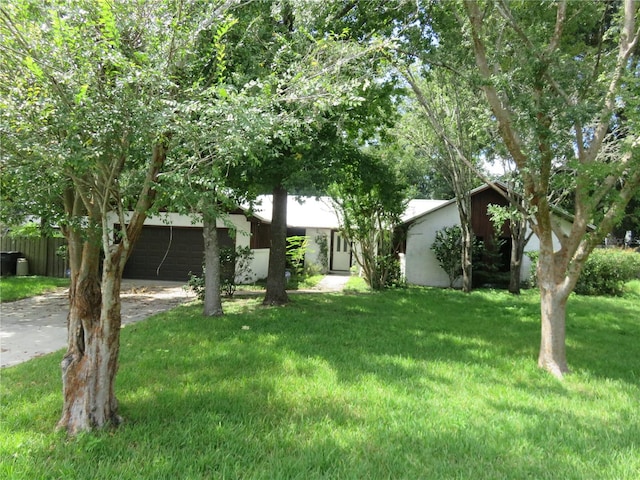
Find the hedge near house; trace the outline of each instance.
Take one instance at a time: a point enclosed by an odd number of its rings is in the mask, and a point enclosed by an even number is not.
[[[624,290],[624,284],[630,280],[640,277],[640,254],[634,252],[615,249],[598,249],[593,251],[586,263],[575,287],[575,292],[582,295],[610,295],[617,296],[622,294]]]
[[[625,283],[636,278],[640,278],[640,254],[634,251],[615,249],[595,249],[587,260],[574,289],[575,293],[582,295],[618,296],[623,294]],[[531,260],[531,277],[532,287],[536,286],[537,252],[527,252]]]

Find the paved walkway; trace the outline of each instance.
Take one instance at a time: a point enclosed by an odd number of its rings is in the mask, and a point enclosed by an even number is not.
[[[68,290],[60,289],[54,292],[14,302],[0,303],[0,367],[5,367],[24,362],[32,358],[57,351],[65,347],[67,343],[67,333],[66,322],[68,310]],[[121,293],[123,325],[129,324],[170,309],[195,298],[193,294],[183,288],[184,283],[136,280],[124,280]],[[309,292],[338,292],[343,290],[349,275],[329,274]]]
[[[341,292],[344,288],[350,276],[348,273],[330,273],[323,278],[311,291],[332,292]]]

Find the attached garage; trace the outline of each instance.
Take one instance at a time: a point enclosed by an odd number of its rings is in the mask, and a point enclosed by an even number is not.
[[[131,279],[143,279],[158,280],[187,281],[190,273],[202,275],[202,268],[204,244],[201,227],[145,226],[124,269],[123,277]],[[229,235],[229,229],[218,228],[220,247],[236,245],[234,241]]]

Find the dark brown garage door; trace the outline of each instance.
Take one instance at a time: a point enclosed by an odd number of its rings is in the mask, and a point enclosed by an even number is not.
[[[203,245],[202,228],[167,227],[145,226],[124,269],[123,277],[131,279],[145,279],[187,281],[190,273],[202,275]],[[236,243],[230,238],[228,229],[218,229],[220,246],[232,246]]]

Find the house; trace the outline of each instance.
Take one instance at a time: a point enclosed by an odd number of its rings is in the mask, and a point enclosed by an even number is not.
[[[449,226],[460,225],[460,219],[455,199],[446,201],[432,201],[431,208],[419,210],[413,215],[409,211],[403,218],[402,230],[405,236],[403,252],[401,256],[401,268],[408,283],[427,286],[449,287],[449,277],[440,266],[431,248],[434,242],[437,231]],[[493,235],[493,226],[487,213],[487,208],[489,204],[507,205],[506,199],[487,184],[471,190],[472,229],[476,238],[482,241],[490,242]],[[508,271],[511,248],[510,234],[506,224],[500,233],[500,238],[505,240],[500,253],[501,265],[497,266],[504,271]],[[521,271],[521,280],[528,280],[531,264],[530,259],[525,255],[523,259]],[[539,243],[537,236],[532,235],[525,248],[525,252],[538,251]],[[570,220],[558,215],[557,220],[563,229],[570,231]],[[556,248],[560,243],[555,239]]]
[[[123,278],[187,281],[190,272],[201,275],[204,244],[201,224],[189,216],[172,213],[161,213],[146,220],[142,233],[124,270]],[[448,276],[440,266],[431,249],[437,230],[460,223],[457,207],[455,200],[410,200],[401,219],[404,239],[400,257],[402,271],[408,283],[429,286],[449,286]],[[340,217],[329,197],[303,197],[289,196],[287,207],[287,236],[306,235],[309,242],[305,257],[305,265],[315,264],[323,271],[348,272],[355,262],[351,243],[340,234]],[[272,196],[265,195],[258,198],[253,210],[244,205],[217,223],[220,246],[250,247],[253,253],[251,281],[267,277],[271,234]],[[486,184],[472,191],[472,229],[479,240],[488,240],[494,230],[486,211],[489,204],[506,204],[506,200]],[[509,268],[510,242],[508,229],[505,225],[501,235],[506,241],[502,250],[503,268]],[[530,260],[525,256],[521,272],[523,281],[529,276]],[[533,236],[527,244],[526,251],[538,250],[537,237]],[[115,218],[111,224],[118,229]],[[569,228],[569,221],[561,220]]]
[[[189,273],[202,274],[202,267],[204,243],[202,233],[202,222],[195,222],[191,216],[172,213],[162,213],[146,219],[141,235],[128,261],[123,274],[123,278],[187,281]],[[339,234],[340,220],[328,197],[301,197],[289,196],[287,208],[287,236],[307,235],[309,243],[305,257],[305,265],[316,264],[322,271],[349,271],[353,261],[350,243]],[[220,246],[251,247],[254,256],[251,268],[253,281],[267,277],[270,240],[270,232],[272,209],[272,196],[259,196],[253,209],[243,206],[217,222]],[[114,229],[120,228],[115,218],[111,222]]]

